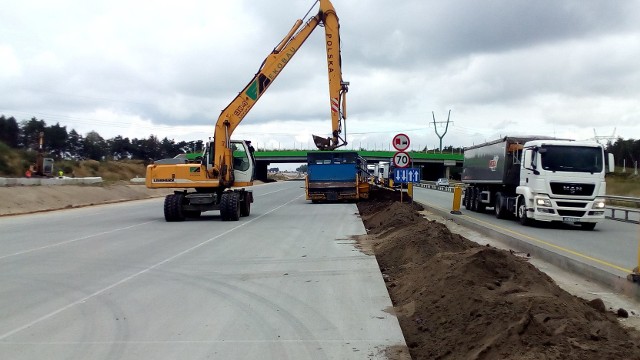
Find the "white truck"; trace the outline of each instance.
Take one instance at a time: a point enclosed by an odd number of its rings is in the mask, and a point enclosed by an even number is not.
[[[463,199],[463,204],[467,210],[482,212],[488,207],[493,208],[496,218],[516,217],[524,226],[536,221],[550,222],[554,221],[580,225],[582,229],[593,230],[598,222],[604,219],[606,186],[604,173],[613,171],[614,163],[612,154],[607,154],[603,146],[596,142],[564,140],[539,136],[506,137],[465,149],[462,180],[467,185]]]

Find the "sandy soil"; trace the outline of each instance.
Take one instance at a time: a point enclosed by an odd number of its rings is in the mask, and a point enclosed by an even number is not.
[[[488,246],[481,246],[449,231],[445,225],[425,219],[418,214],[419,205],[400,204],[389,192],[375,192],[372,201],[358,204],[368,235],[357,239],[363,250],[375,254],[394,305],[393,311],[397,314],[413,359],[640,359],[640,333],[622,326],[612,312],[607,312],[601,300],[597,299],[590,302],[574,296],[558,287],[553,280],[530,264],[527,258]]]
[[[53,186],[22,186],[0,187],[0,215],[12,215],[93,205],[121,201],[145,199],[155,197],[163,197],[173,191],[169,189],[149,189],[142,185],[116,184],[107,186],[79,186],[75,185]]]

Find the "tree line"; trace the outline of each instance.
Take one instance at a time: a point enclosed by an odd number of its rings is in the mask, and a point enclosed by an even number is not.
[[[118,136],[106,140],[97,132],[93,130],[83,136],[73,129],[67,131],[67,127],[57,124],[48,126],[45,121],[33,117],[29,120],[23,120],[19,122],[13,117],[6,117],[0,114],[0,141],[15,149],[38,149],[39,143],[39,133],[44,132],[43,150],[52,157],[59,159],[91,159],[95,160],[112,159],[116,160],[125,159],[155,160],[172,157],[180,153],[202,151],[204,143],[200,140],[188,142],[184,141],[176,142],[166,137],[161,139],[151,134],[148,138],[129,138]],[[640,140],[618,138],[615,142],[608,142],[607,151],[614,154],[616,165],[621,166],[633,167],[635,162],[640,160]],[[463,153],[463,148],[449,146],[442,149],[442,153]]]
[[[201,151],[203,147],[203,141],[183,141],[177,142],[167,138],[160,139],[153,135],[142,139],[118,136],[105,140],[97,131],[91,131],[84,135],[80,134],[74,129],[67,131],[67,126],[60,126],[58,122],[54,125],[47,125],[45,121],[34,117],[29,120],[23,120],[19,122],[13,117],[7,117],[0,115],[0,141],[12,148],[25,150],[30,149],[35,150],[39,149],[39,141],[40,133],[44,133],[43,150],[47,155],[56,159],[73,159],[114,160],[127,159],[154,160],[172,157],[180,153],[194,151]]]
[[[632,139],[625,140],[619,137],[614,143],[608,143],[607,149],[610,153],[614,154],[616,166],[621,166],[626,165],[626,167],[631,168],[633,167],[635,162],[640,160],[640,140],[636,140]]]

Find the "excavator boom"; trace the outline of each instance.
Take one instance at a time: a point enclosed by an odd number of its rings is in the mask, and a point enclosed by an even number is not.
[[[330,0],[319,0],[320,8],[317,14],[306,21],[297,20],[289,32],[267,57],[261,65],[258,71],[245,87],[221,113],[216,124],[214,136],[215,148],[215,162],[210,170],[213,176],[223,175],[221,181],[226,182],[230,181],[228,167],[231,160],[231,154],[228,144],[231,135],[239,124],[285,67],[318,25],[324,26],[328,71],[332,128],[331,136],[326,139],[314,135],[314,143],[322,150],[330,150],[347,144],[341,136],[342,128],[342,121],[346,116],[343,106],[348,88],[348,84],[342,80],[339,26],[339,21],[334,8]]]
[[[216,123],[212,141],[207,144],[199,164],[152,164],[147,167],[146,184],[148,188],[195,188],[196,192],[178,191],[165,199],[165,217],[167,221],[180,221],[187,217],[199,216],[199,212],[220,209],[223,220],[236,220],[241,216],[247,216],[253,199],[251,193],[243,189],[228,190],[232,187],[249,186],[253,184],[255,165],[252,146],[249,141],[231,140],[231,136],[237,127],[259,99],[291,60],[316,27],[321,26],[325,27],[325,39],[330,97],[330,110],[332,122],[332,131],[330,136],[325,138],[314,136],[314,141],[320,150],[332,150],[347,144],[341,135],[343,122],[346,118],[345,109],[345,97],[349,85],[342,80],[341,69],[339,22],[334,7],[329,0],[317,0],[320,4],[319,11],[307,20],[297,20],[291,29],[264,60],[255,75],[236,97],[222,111]]]

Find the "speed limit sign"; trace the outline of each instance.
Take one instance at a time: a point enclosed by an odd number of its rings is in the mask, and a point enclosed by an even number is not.
[[[408,153],[401,151],[394,153],[393,160],[393,162],[396,167],[400,168],[404,168],[409,166],[410,164],[410,157]]]

